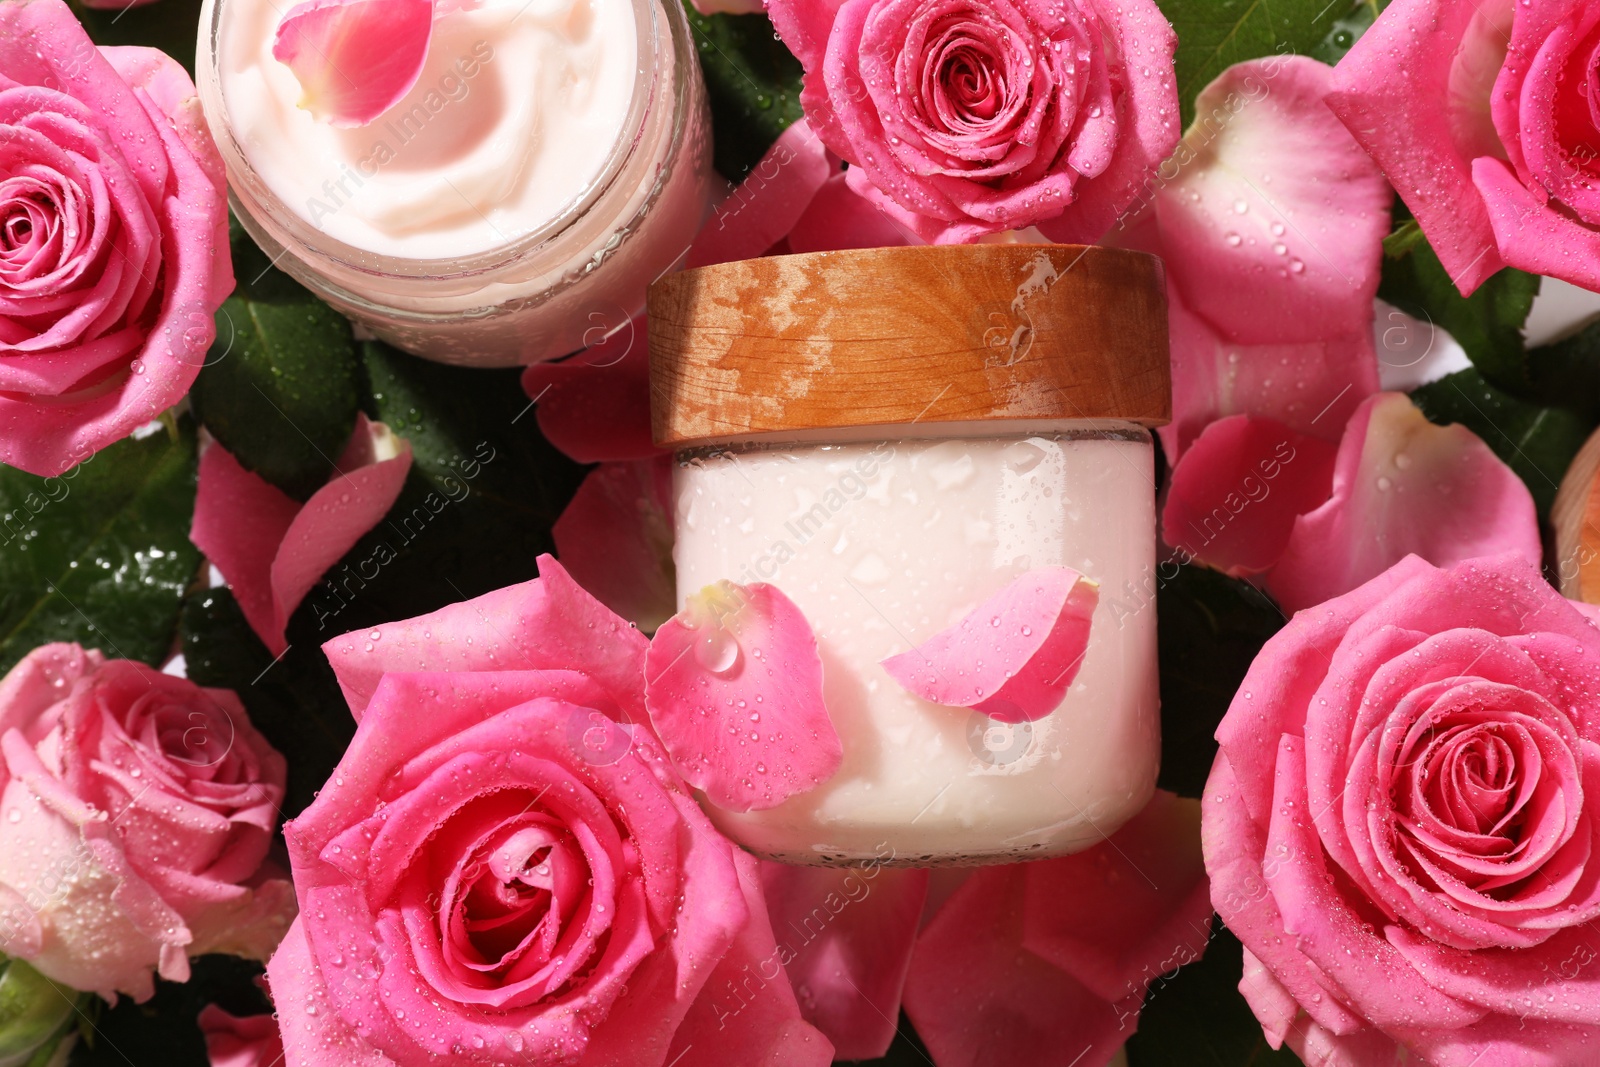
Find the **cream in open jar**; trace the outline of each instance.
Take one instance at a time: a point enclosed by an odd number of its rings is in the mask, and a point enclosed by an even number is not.
[[[875,857],[916,865],[1010,861],[1087,849],[1137,812],[1151,796],[1160,756],[1154,604],[1121,605],[1125,590],[1145,588],[1156,564],[1152,427],[1170,417],[1166,316],[1160,262],[1138,253],[1059,246],[979,246],[862,251],[775,258],[692,271],[660,281],[652,293],[650,315],[656,439],[679,452],[673,488],[679,601],[718,581],[773,583],[801,608],[816,634],[824,671],[824,702],[844,749],[843,765],[830,780],[769,810],[740,813],[705,805],[721,830],[761,855],[799,863],[841,863]],[[1060,705],[1034,721],[1006,724],[972,709],[936,704],[913,695],[884,670],[883,660],[923,644],[1024,574],[1041,567],[1070,567],[1101,587],[1087,649]]]
[[[641,311],[647,284],[682,257],[703,218],[709,181],[706,109],[685,16],[676,0],[479,0],[439,5],[421,74],[404,98],[366,124],[343,129],[301,105],[303,89],[294,71],[273,56],[274,39],[287,8],[270,0],[205,0],[197,64],[202,102],[226,163],[236,214],[277,263],[342,311],[400,347],[440,360],[488,366],[533,362],[583,348]]]

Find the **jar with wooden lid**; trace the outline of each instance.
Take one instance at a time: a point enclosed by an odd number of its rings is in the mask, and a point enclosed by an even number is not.
[[[1107,837],[1146,803],[1154,788],[1160,752],[1154,592],[1155,488],[1151,429],[1170,418],[1170,378],[1163,271],[1159,260],[1141,253],[1081,246],[982,245],[865,250],[773,257],[682,272],[654,285],[649,308],[654,436],[677,456],[673,487],[678,600],[719,581],[774,584],[804,612],[816,635],[823,664],[825,704],[843,745],[843,765],[829,781],[767,810],[739,813],[704,804],[720,830],[759,855],[797,864],[848,864],[868,859],[914,866],[1008,862],[1084,850]],[[1100,585],[1086,652],[1061,704],[1040,719],[1010,724],[966,708],[931,703],[902,688],[881,664],[949,627],[1020,576],[1038,567],[1070,567]]]

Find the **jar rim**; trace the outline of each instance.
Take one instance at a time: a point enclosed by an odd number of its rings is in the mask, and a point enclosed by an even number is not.
[[[770,434],[854,427],[989,421],[1112,420],[1156,428],[1171,421],[1170,364],[1164,266],[1159,258],[1143,252],[1081,245],[985,244],[865,249],[777,256],[704,267],[661,278],[651,287],[648,310],[653,436],[658,447],[675,449]]]
[[[201,18],[200,49],[196,59],[197,88],[203,111],[227,173],[231,205],[258,242],[264,236],[280,249],[289,248],[312,268],[319,261],[380,280],[462,279],[491,274],[558,240],[576,226],[614,186],[643,139],[651,107],[661,91],[662,50],[681,51],[672,14],[660,0],[630,0],[634,13],[639,71],[625,121],[600,170],[585,188],[540,227],[510,242],[468,255],[425,259],[375,253],[333,238],[280,199],[255,169],[234,133],[221,92],[219,47],[223,12],[228,0],[205,0]]]

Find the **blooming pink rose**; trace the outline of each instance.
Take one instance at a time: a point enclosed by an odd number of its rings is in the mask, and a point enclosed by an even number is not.
[[[1414,215],[1460,290],[1467,294],[1506,264],[1600,291],[1600,149],[1600,6],[1563,0],[1396,0],[1339,64],[1329,104],[1381,166]]]
[[[178,63],[150,48],[96,48],[62,0],[8,0],[0,5],[0,460],[39,475],[55,475],[146,423],[180,400],[197,375],[214,333],[213,314],[233,288],[222,165],[204,123],[193,84]]]
[[[238,697],[70,644],[51,644],[31,652],[0,681],[0,946],[61,984],[110,996],[121,991],[142,1000],[153,993],[152,970],[173,981],[188,980],[188,955],[227,952],[265,960],[294,916],[293,889],[265,862],[284,792],[285,761],[252,727]]]
[[[1241,988],[1274,1047],[1286,1041],[1311,1064],[1395,1064],[1423,1059],[1440,1067],[1552,1067],[1593,1062],[1600,1021],[1594,965],[1600,892],[1600,630],[1546,584],[1533,564],[1504,555],[1439,569],[1413,556],[1347,594],[1299,614],[1260,652],[1216,734],[1221,745],[1203,800],[1203,844],[1214,904],[1247,949]]]
[[[715,833],[643,725],[645,638],[578,588],[553,559],[543,557],[540,578],[421,618],[335,639],[324,647],[361,722],[350,748],[315,802],[285,829],[303,911],[267,970],[290,1063],[306,1067],[426,1065],[454,1058],[483,1064],[822,1067],[833,1047],[803,1020],[780,970],[753,860]]]
[[[1179,140],[1178,102],[1173,64],[1176,36],[1152,0],[772,0],[768,7],[775,26],[807,70],[802,102],[813,127],[828,147],[851,164],[849,185],[928,241],[959,244],[990,233],[1037,224],[1055,241],[1095,242],[1112,226]]]

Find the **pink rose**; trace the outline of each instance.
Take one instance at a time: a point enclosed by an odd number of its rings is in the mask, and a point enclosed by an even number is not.
[[[1178,99],[1173,64],[1176,37],[1155,4],[1146,0],[771,0],[768,11],[778,31],[807,69],[802,103],[819,137],[850,164],[849,185],[927,241],[963,243],[990,233],[1038,224],[1052,240],[1090,243],[1099,239],[1145,187],[1146,181],[1179,141]]]
[[[214,333],[213,314],[233,288],[222,165],[203,121],[193,84],[179,64],[153,48],[96,48],[62,0],[0,1],[0,460],[39,475],[55,475],[148,422],[181,399],[197,375]]]
[[[1440,1067],[1552,1067],[1592,1062],[1600,1025],[1594,962],[1600,900],[1600,631],[1543,581],[1535,567],[1510,554],[1438,569],[1413,556],[1344,596],[1300,613],[1260,652],[1216,734],[1222,746],[1203,799],[1203,844],[1214,904],[1247,949],[1241,988],[1274,1047],[1286,1040],[1311,1064],[1392,1064],[1423,1059]]]
[[[1381,166],[1417,219],[1463,294],[1506,265],[1600,290],[1600,78],[1595,56],[1600,43],[1600,6],[1569,0],[1395,0],[1339,65],[1329,104]]]
[[[293,918],[294,900],[288,881],[267,877],[272,865],[264,865],[284,791],[285,760],[253,729],[235,693],[199,687],[131,661],[111,660],[73,644],[51,644],[31,652],[0,681],[0,949],[62,984],[112,997],[119,991],[143,1000],[153,992],[152,970],[173,981],[188,980],[188,956],[221,951],[265,960]]]
[[[290,1063],[307,1067],[426,1065],[454,1057],[482,1064],[820,1067],[832,1059],[830,1043],[802,1020],[782,972],[753,860],[715,832],[644,729],[644,637],[578,588],[553,559],[543,557],[540,578],[421,618],[335,639],[324,646],[360,723],[351,747],[316,801],[285,829],[303,911],[267,970]]]

